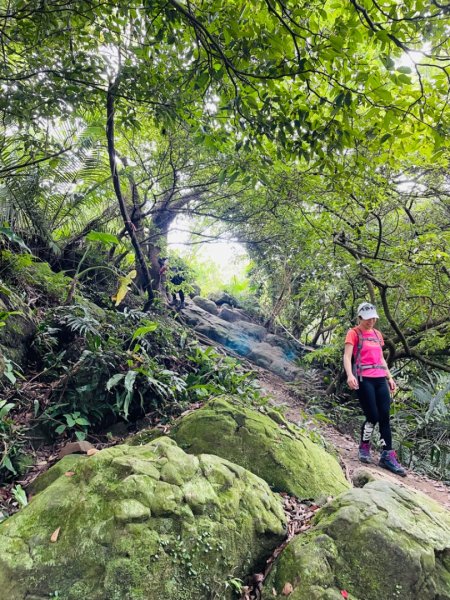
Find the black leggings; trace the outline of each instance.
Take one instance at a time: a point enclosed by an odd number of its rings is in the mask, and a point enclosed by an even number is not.
[[[390,424],[390,410],[391,398],[389,388],[385,377],[363,377],[362,381],[358,380],[359,386],[357,393],[361,407],[366,418],[361,431],[361,441],[369,442],[373,429],[377,422],[379,423],[381,442],[384,450],[392,450],[392,438]]]

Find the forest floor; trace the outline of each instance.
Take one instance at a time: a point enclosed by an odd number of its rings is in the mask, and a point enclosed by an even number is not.
[[[357,451],[357,443],[350,435],[339,432],[335,427],[320,423],[315,423],[315,427],[319,429],[324,439],[336,448],[339,454],[341,463],[347,478],[351,483],[357,473],[361,471],[369,472],[372,477],[394,482],[400,486],[418,491],[430,497],[446,508],[450,510],[450,487],[440,482],[418,473],[408,470],[406,477],[397,476],[378,466],[378,453],[374,451],[373,456],[374,464],[363,464],[358,460]],[[275,375],[262,369],[258,369],[259,374],[258,380],[263,392],[270,397],[272,402],[276,405],[283,405],[285,409],[285,415],[288,420],[300,425],[304,424],[305,418],[305,405],[292,390],[287,383]]]

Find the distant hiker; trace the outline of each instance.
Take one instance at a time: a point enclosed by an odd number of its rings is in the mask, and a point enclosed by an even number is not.
[[[392,448],[392,439],[390,421],[391,392],[395,392],[396,386],[383,355],[382,349],[384,342],[381,332],[373,328],[378,318],[376,307],[366,301],[357,308],[358,325],[348,331],[345,340],[345,345],[343,361],[349,387],[357,392],[360,404],[366,419],[362,427],[359,449],[359,458],[361,462],[371,463],[370,442],[374,427],[378,423],[383,450],[380,457],[379,465],[401,476],[406,476],[405,470],[399,463],[395,452]]]
[[[170,305],[181,309],[185,308],[185,295],[183,290],[180,286],[186,281],[182,268],[177,266],[173,267],[169,266],[169,258],[159,258],[158,260],[160,267],[160,285],[167,300]],[[170,282],[175,288],[171,295],[167,287],[167,283],[168,277]],[[179,303],[177,299],[177,293],[179,297]]]
[[[185,308],[185,295],[183,289],[180,287],[186,280],[180,268],[175,266],[171,271],[173,275],[170,280],[170,281],[174,286],[178,286],[173,290],[173,299],[171,303],[176,306],[180,309]],[[176,297],[178,293],[179,297],[179,304]]]

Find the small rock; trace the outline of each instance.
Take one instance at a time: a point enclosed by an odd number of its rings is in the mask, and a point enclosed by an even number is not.
[[[65,445],[60,451],[57,457],[60,459],[67,455],[71,454],[80,453],[86,453],[95,446],[86,441],[80,441],[78,442],[72,442]]]

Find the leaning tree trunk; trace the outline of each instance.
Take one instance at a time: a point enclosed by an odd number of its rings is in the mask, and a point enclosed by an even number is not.
[[[121,191],[119,175],[117,169],[117,163],[114,136],[115,92],[117,88],[118,80],[109,84],[107,96],[107,125],[106,129],[107,137],[109,160],[115,193],[117,198],[120,210],[124,223],[125,228],[131,240],[135,252],[136,260],[139,265],[143,284],[143,288],[148,297],[145,307],[146,310],[153,301],[154,297],[149,270],[143,254],[141,246],[137,237],[134,225],[130,219],[126,205]]]

